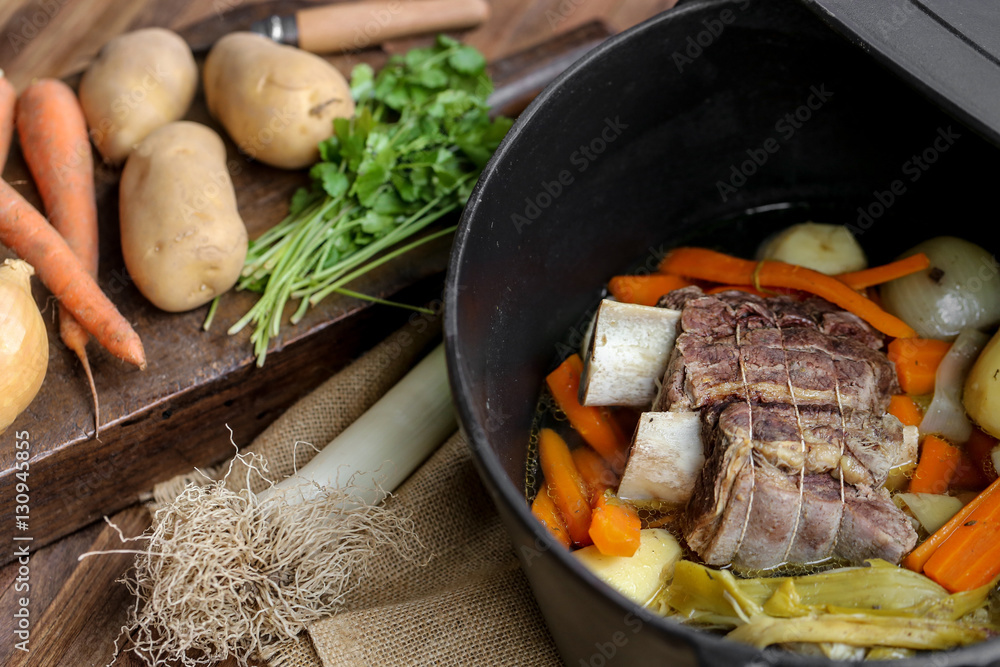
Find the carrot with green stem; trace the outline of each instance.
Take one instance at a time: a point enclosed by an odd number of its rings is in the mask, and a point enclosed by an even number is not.
[[[704,248],[682,247],[668,253],[660,265],[660,271],[692,278],[736,285],[751,285],[757,288],[768,287],[780,287],[800,290],[819,296],[856,315],[884,334],[897,338],[913,338],[917,333],[906,323],[885,311],[872,301],[861,295],[836,278],[800,266],[774,261],[754,261],[742,259]]]
[[[146,365],[144,350],[140,339],[128,322],[106,296],[66,242],[39,212],[5,181],[0,180],[0,241],[34,267],[41,280],[57,299],[68,308],[81,325],[114,355],[143,369]]]
[[[6,77],[2,69],[0,71],[0,173],[2,173],[8,157],[14,130],[14,121],[17,93],[12,83]]]
[[[44,79],[32,83],[21,95],[17,104],[17,129],[22,152],[38,189],[50,222],[62,236],[92,278],[96,279],[98,264],[98,231],[93,159],[85,118],[80,104],[71,88],[60,80]],[[63,341],[78,357],[83,367],[93,398],[95,414],[95,438],[98,434],[100,422],[99,401],[86,349],[90,336],[64,305],[60,305],[60,334]]]

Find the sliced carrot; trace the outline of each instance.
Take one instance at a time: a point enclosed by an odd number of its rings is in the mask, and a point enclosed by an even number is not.
[[[692,285],[691,281],[680,276],[658,273],[646,275],[622,275],[611,278],[608,284],[609,291],[618,301],[642,305],[655,306],[661,297],[671,291]]]
[[[558,406],[566,415],[571,425],[583,438],[592,447],[605,459],[616,473],[620,473],[624,468],[627,447],[628,443],[618,425],[603,409],[593,406],[583,406],[579,400],[579,388],[582,371],[582,361],[579,355],[572,355],[546,377],[546,382]]]
[[[930,259],[923,253],[918,253],[909,257],[886,264],[862,270],[835,275],[837,279],[856,290],[861,290],[909,275],[930,268]]]
[[[997,480],[971,502],[976,505],[967,515],[953,525],[954,518],[938,531],[935,535],[950,528],[940,543],[923,565],[924,573],[951,592],[972,590],[993,581],[1000,573],[1000,480]]]
[[[558,542],[567,548],[571,547],[571,540],[564,520],[548,492],[547,487],[543,486],[539,491],[531,505],[531,512],[547,529]]]
[[[901,388],[905,393],[913,395],[933,393],[937,368],[951,347],[951,343],[933,339],[910,338],[893,340],[887,347],[887,357],[894,363]]]
[[[637,511],[630,505],[613,499],[609,500],[607,495],[603,493],[595,497],[592,522],[588,533],[601,554],[615,556],[633,556],[640,545],[641,523]]]
[[[6,163],[12,139],[14,127],[15,110],[17,94],[13,84],[8,80],[1,69],[0,72],[0,173],[2,173]]]
[[[928,435],[923,439],[920,456],[916,469],[911,480],[909,489],[911,493],[922,493],[939,494],[946,493],[956,473],[961,461],[961,450],[946,440],[935,435]]]
[[[883,310],[877,304],[853,290],[836,278],[799,266],[773,261],[757,262],[738,258],[704,248],[682,247],[669,252],[659,266],[661,272],[677,274],[687,277],[737,285],[752,285],[756,287],[784,287],[804,291],[821,297],[856,315],[884,334],[897,338],[912,338],[917,334],[909,325]]]
[[[578,447],[572,451],[572,458],[587,488],[592,505],[595,498],[617,484],[617,477],[610,469],[602,457],[588,447]]]
[[[923,418],[923,413],[918,404],[910,397],[906,395],[893,395],[890,399],[890,403],[887,412],[896,417],[904,426],[919,426]]]
[[[576,468],[567,444],[559,434],[553,430],[547,428],[541,430],[539,442],[539,460],[550,495],[565,522],[571,541],[578,546],[584,546],[592,543],[588,532],[591,521],[591,509],[585,485]]]
[[[982,472],[988,483],[998,478],[998,474],[991,455],[993,449],[998,445],[998,440],[975,426],[969,439],[964,445],[965,449],[976,468]]]

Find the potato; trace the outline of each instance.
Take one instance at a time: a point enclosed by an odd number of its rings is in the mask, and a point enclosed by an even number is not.
[[[318,143],[333,134],[333,118],[353,116],[354,104],[347,81],[337,69],[320,57],[293,47],[280,45],[261,35],[237,32],[225,36],[214,45],[207,58],[204,70],[204,88],[209,111],[219,120],[242,151],[252,158],[279,168],[296,169],[311,165],[319,160]]]
[[[152,132],[130,155],[122,172],[119,199],[121,243],[126,266],[140,292],[160,309],[172,312],[186,311],[202,305],[232,287],[238,278],[247,252],[248,238],[245,226],[238,213],[234,189],[227,168],[225,146],[219,135],[205,125],[180,120]]]
[[[987,344],[978,357],[967,376],[964,388],[963,403],[968,415],[983,430],[993,436],[1000,438],[1000,332],[997,332]]]
[[[632,557],[607,556],[600,553],[595,546],[591,545],[571,553],[597,577],[637,604],[646,605],[661,588],[672,578],[674,566],[684,555],[676,539],[665,529],[654,528],[640,530],[640,546]]]
[[[198,72],[191,50],[183,39],[171,31],[159,28],[150,28],[127,33],[109,41],[84,73],[79,86],[79,97],[94,143],[105,160],[112,163],[119,163],[127,157],[135,145],[144,139],[155,129],[183,117],[189,108],[197,88]]]
[[[766,241],[758,250],[757,259],[775,260],[799,265],[827,274],[835,274],[860,270],[867,267],[867,259],[860,245],[850,231],[842,225],[808,222],[791,226]]]

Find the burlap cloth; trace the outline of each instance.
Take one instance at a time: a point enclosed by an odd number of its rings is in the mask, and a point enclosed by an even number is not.
[[[263,657],[271,667],[494,665],[556,666],[561,664],[493,504],[478,478],[463,436],[455,434],[385,502],[411,515],[418,540],[416,558],[406,559],[389,546],[375,554],[368,567],[369,575],[355,587],[339,614],[313,624],[297,640],[284,642]],[[439,336],[439,323],[423,318],[407,325],[294,405],[247,448],[266,458],[272,478],[282,478],[311,459],[315,451],[301,442],[324,446],[399,380]],[[206,475],[218,479],[230,468],[227,462],[213,469],[185,475],[156,486],[155,502],[171,501],[188,482],[207,483]],[[226,485],[235,488],[246,485],[247,475],[230,474]],[[264,481],[250,475],[250,487],[259,492]]]

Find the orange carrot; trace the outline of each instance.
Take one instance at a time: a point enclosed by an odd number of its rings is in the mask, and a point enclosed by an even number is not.
[[[909,487],[910,493],[920,493],[943,494],[947,491],[961,461],[961,450],[946,440],[935,435],[928,435],[923,439],[920,457]]]
[[[104,346],[117,357],[144,369],[146,364],[142,343],[130,325],[107,298],[64,240],[36,209],[5,181],[0,180],[0,241],[35,268],[42,281],[58,300],[69,308],[78,321]]]
[[[913,338],[917,333],[907,324],[883,310],[872,301],[856,292],[836,278],[799,266],[773,261],[757,262],[741,259],[703,248],[683,247],[670,251],[660,265],[661,272],[681,275],[687,277],[737,285],[752,285],[756,287],[782,287],[800,290],[819,296],[858,316],[883,333],[896,338]]]
[[[894,363],[901,388],[905,393],[913,395],[933,393],[937,368],[951,347],[951,343],[939,340],[912,338],[892,340],[887,348],[887,357]]]
[[[947,531],[923,565],[923,572],[932,579],[952,592],[972,590],[991,582],[1000,574],[1000,478],[980,494],[956,516],[966,514],[958,522],[954,518],[932,536]],[[964,512],[970,505],[976,505],[968,512]]]
[[[0,175],[4,169],[8,156],[13,134],[14,126],[15,108],[17,96],[16,90],[0,69]]]
[[[17,104],[17,128],[22,152],[38,189],[50,222],[63,237],[91,276],[96,279],[98,264],[98,232],[93,160],[86,122],[82,109],[72,89],[60,80],[44,79],[32,83],[21,95]],[[60,304],[60,332],[62,340],[78,357],[83,367],[93,397],[95,413],[95,438],[100,424],[99,402],[86,350],[89,335],[64,306]]]
[[[609,464],[616,473],[620,473],[624,468],[627,447],[628,443],[616,422],[604,411],[598,407],[581,405],[579,398],[579,388],[582,371],[582,361],[579,355],[574,354],[548,375],[546,381],[552,395],[559,407],[566,415],[570,423],[589,445],[595,449]]]
[[[546,486],[542,486],[531,505],[531,512],[547,529],[559,543],[568,548],[571,546],[571,540],[565,523],[549,493]]]
[[[906,395],[893,395],[890,399],[890,403],[887,412],[897,418],[904,426],[918,426],[923,418],[923,414],[920,408],[914,400]]]
[[[886,264],[858,271],[838,274],[836,278],[853,289],[860,290],[903,277],[930,267],[930,259],[923,253],[918,253],[909,257]]]
[[[617,477],[609,468],[604,460],[598,454],[588,447],[578,447],[572,451],[573,461],[588,491],[588,496],[593,507],[594,499],[608,489],[617,484]]]
[[[576,468],[567,445],[561,436],[553,430],[547,428],[541,430],[539,444],[539,461],[548,488],[548,492],[566,524],[569,535],[573,543],[578,546],[586,546],[592,542],[588,532],[591,521],[591,508],[587,498],[585,485]]]
[[[613,499],[609,500],[606,494],[602,493],[595,497],[593,513],[589,534],[594,544],[602,554],[614,556],[633,556],[640,545],[641,522],[634,507]]]
[[[642,305],[655,306],[661,297],[671,291],[692,285],[691,281],[679,276],[666,274],[650,274],[648,275],[628,275],[616,276],[610,279],[608,285],[609,291],[618,301]]]

